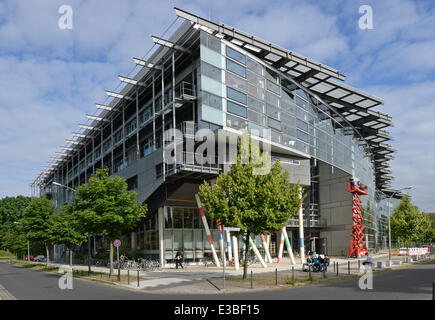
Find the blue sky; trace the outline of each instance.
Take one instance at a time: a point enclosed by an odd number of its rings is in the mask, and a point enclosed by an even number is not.
[[[353,0],[297,1],[223,0],[219,1],[71,0],[2,0],[0,4],[0,197],[30,193],[29,183],[79,126],[86,121],[85,113],[95,113],[94,103],[106,101],[105,89],[114,90],[119,85],[118,74],[127,75],[135,68],[132,57],[142,57],[152,46],[150,35],[161,35],[175,18],[174,6],[235,27],[337,69],[347,76],[346,83],[384,99],[385,105],[376,109],[393,116],[394,127],[389,129],[395,140],[390,143],[398,152],[391,164],[395,180],[392,187],[414,186],[410,194],[421,210],[435,212],[435,203],[431,187],[435,180],[435,122],[432,112],[435,108],[435,6],[432,0],[411,1],[407,0],[360,1]],[[361,30],[358,26],[359,14],[358,10],[361,5],[370,5],[373,9],[374,30]],[[59,6],[67,4],[73,8],[73,30],[62,30],[58,28]]]

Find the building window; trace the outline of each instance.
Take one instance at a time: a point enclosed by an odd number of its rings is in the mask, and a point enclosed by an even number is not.
[[[218,96],[204,92],[203,91],[202,98],[202,104],[221,110],[222,110],[222,98]]]
[[[309,142],[309,135],[306,133],[300,130],[297,130],[297,138],[303,141],[308,142]]]
[[[298,128],[303,130],[307,132],[308,132],[308,124],[305,122],[299,119],[297,119],[297,126]]]
[[[136,128],[136,118],[133,119],[129,122],[127,123],[126,128],[126,134],[128,135],[132,133]]]
[[[239,64],[232,61],[233,60],[226,59],[226,69],[232,72],[245,78],[246,78],[246,68],[243,66]]]
[[[107,152],[110,149],[111,145],[111,140],[110,138],[105,142],[103,144],[103,152]]]
[[[267,89],[272,92],[278,95],[280,95],[280,86],[277,86],[279,85],[273,83],[269,80],[267,80]]]
[[[236,115],[246,118],[247,116],[247,109],[244,107],[240,105],[227,101],[227,111]]]
[[[266,113],[268,116],[278,120],[280,120],[280,110],[277,108],[268,104],[267,103]]]
[[[302,108],[308,110],[308,102],[306,102],[306,101],[302,99],[297,96],[295,98],[296,105],[297,105]]]
[[[231,58],[243,64],[246,64],[246,56],[239,52],[235,50],[230,47],[227,46],[226,49],[226,55]]]
[[[151,106],[147,106],[149,107],[146,107],[142,114],[140,118],[142,123],[146,122],[148,120],[152,117],[152,113]]]
[[[268,118],[268,123],[269,127],[270,127],[277,130],[281,131],[281,123],[278,121],[271,118]]]
[[[122,132],[122,130],[118,130],[114,135],[113,137],[114,143],[115,144],[116,144],[121,141],[123,137]]]
[[[201,73],[206,76],[214,80],[221,82],[222,80],[222,73],[221,69],[204,62],[202,62],[201,65]]]
[[[227,97],[238,102],[246,105],[247,103],[247,98],[246,94],[243,93],[235,90],[231,88],[227,87]]]
[[[154,137],[150,136],[141,143],[140,149],[140,153],[141,157],[145,157],[146,156],[154,151],[154,143],[153,138]]]
[[[237,130],[247,130],[247,121],[237,117],[232,116],[228,114],[226,120],[227,126],[233,128]]]

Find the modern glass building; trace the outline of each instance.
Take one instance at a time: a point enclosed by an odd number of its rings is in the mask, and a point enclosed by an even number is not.
[[[346,77],[338,71],[226,25],[216,23],[176,8],[175,32],[166,38],[153,36],[155,50],[142,59],[134,58],[138,71],[128,77],[119,76],[123,87],[119,92],[106,92],[112,100],[104,105],[97,105],[98,113],[88,116],[88,120],[68,143],[49,166],[32,183],[33,195],[50,195],[58,206],[71,200],[73,193],[66,188],[55,187],[54,182],[73,188],[87,182],[96,169],[107,167],[111,174],[125,177],[130,188],[138,193],[138,201],[148,203],[149,215],[133,230],[126,230],[125,237],[130,247],[159,258],[162,264],[170,262],[178,249],[183,249],[187,260],[200,263],[211,250],[194,197],[201,182],[213,180],[221,173],[230,169],[231,159],[230,149],[243,131],[248,131],[263,147],[267,145],[273,161],[279,159],[283,167],[290,173],[291,183],[301,183],[306,194],[303,206],[305,247],[309,250],[336,255],[346,255],[349,247],[352,222],[352,195],[347,192],[347,182],[351,176],[367,185],[369,194],[361,198],[365,208],[368,204],[366,242],[371,251],[386,246],[384,228],[390,201],[383,200],[395,192],[391,187],[392,178],[389,163],[395,150],[387,143],[392,138],[386,130],[392,123],[391,117],[377,110],[384,103],[381,99],[344,84]],[[288,222],[287,230],[294,250],[299,251],[299,220],[297,215]],[[215,221],[208,221],[216,244],[219,236]],[[272,234],[271,251],[275,255],[279,236]],[[212,143],[212,147],[204,147],[205,140]],[[398,192],[394,202],[402,196]]]

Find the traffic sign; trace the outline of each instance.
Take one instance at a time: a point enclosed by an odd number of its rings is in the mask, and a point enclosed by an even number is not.
[[[114,244],[115,247],[120,247],[121,245],[121,241],[119,240],[115,240],[113,244]]]

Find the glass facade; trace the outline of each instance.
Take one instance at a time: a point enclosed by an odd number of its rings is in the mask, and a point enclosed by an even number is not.
[[[222,111],[225,126],[238,130],[247,130],[253,134],[262,133],[262,129],[267,128],[271,129],[271,141],[304,153],[314,158],[341,169],[367,185],[369,192],[368,196],[361,197],[364,208],[369,202],[374,210],[374,218],[378,223],[370,222],[374,226],[386,218],[380,209],[385,205],[382,200],[375,197],[376,190],[374,168],[369,156],[366,145],[343,128],[338,121],[330,116],[325,105],[302,90],[295,87],[291,81],[262,61],[230,43],[220,40],[201,32],[201,47],[213,46],[214,50],[201,50],[201,66],[206,62],[213,61],[215,66],[221,69],[218,73],[222,78],[219,88],[219,95],[222,99],[223,104]],[[208,109],[201,119],[220,125],[221,121],[211,120]],[[372,237],[380,232],[378,227],[373,227]],[[376,235],[376,239],[369,239],[370,245],[374,245],[378,240]],[[214,77],[217,82],[219,77]],[[206,89],[202,88],[205,95]],[[204,101],[202,107],[204,111]]]

